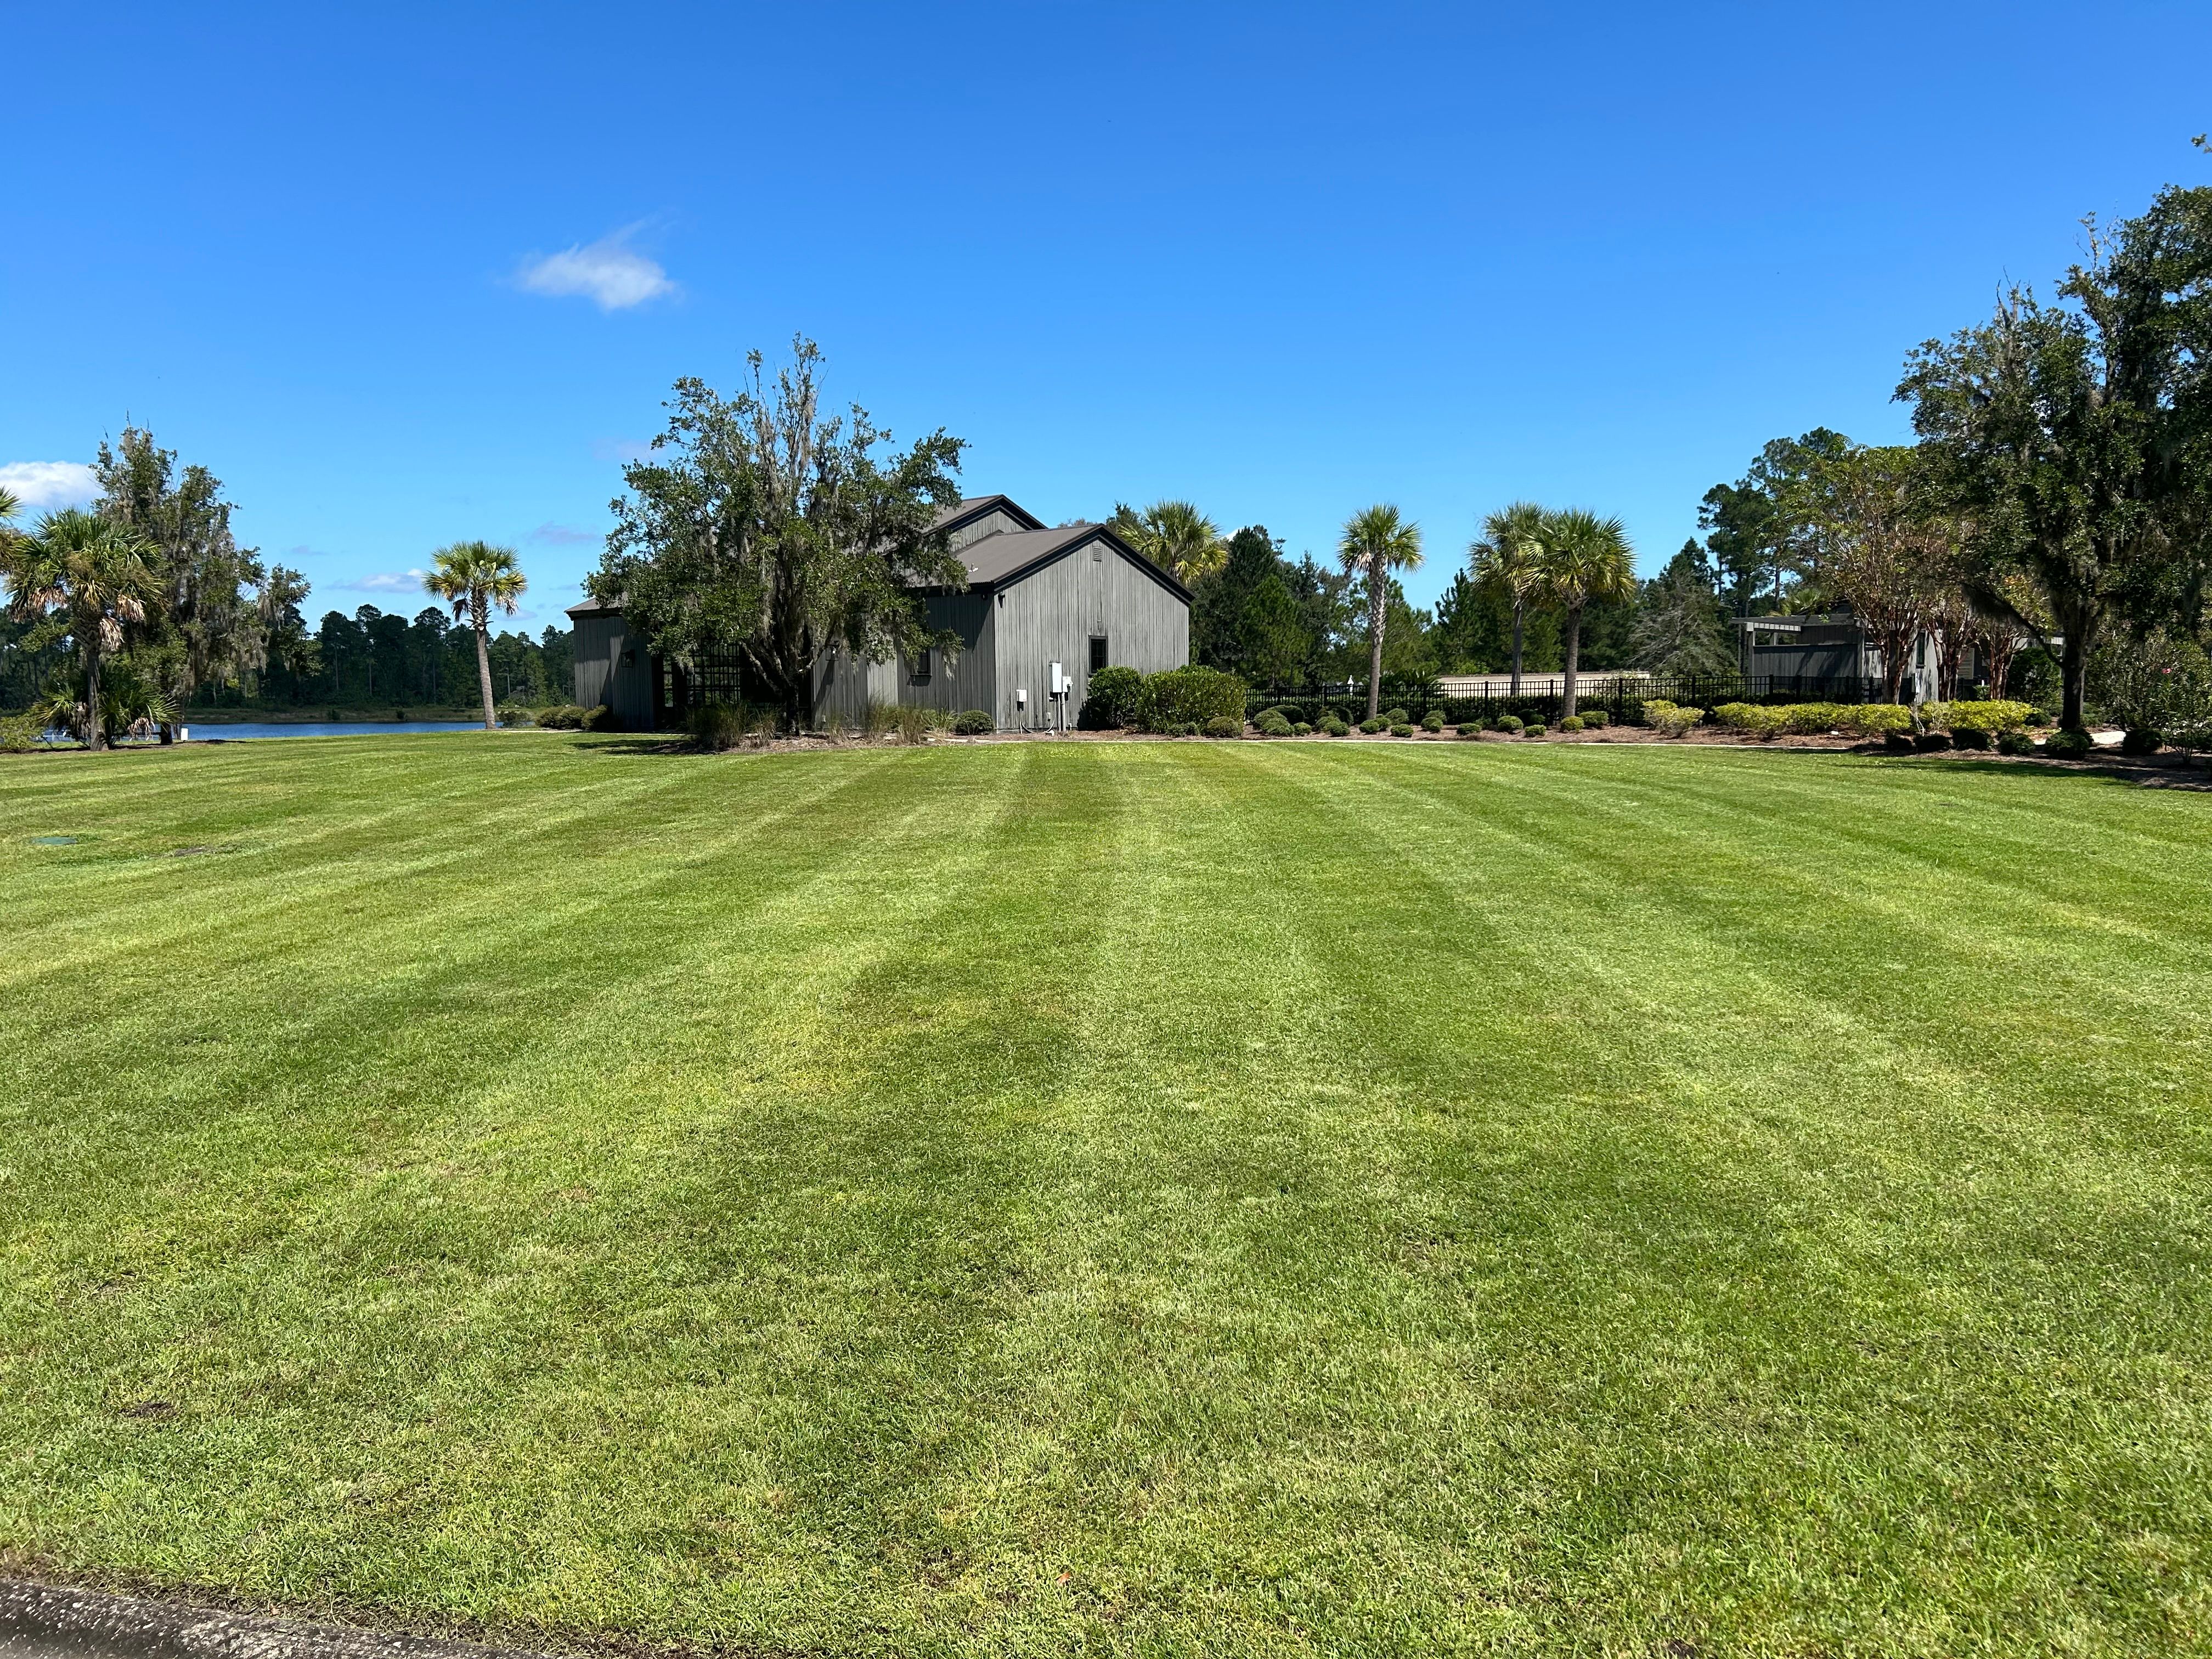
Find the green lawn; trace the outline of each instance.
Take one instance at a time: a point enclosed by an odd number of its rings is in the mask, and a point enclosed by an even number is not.
[[[1972,761],[1600,745],[1030,744],[771,757],[653,755],[623,739],[459,733],[0,762],[0,1568],[219,1588],[246,1599],[549,1644],[598,1638],[803,1653],[1995,1655],[2212,1652],[2211,796]]]

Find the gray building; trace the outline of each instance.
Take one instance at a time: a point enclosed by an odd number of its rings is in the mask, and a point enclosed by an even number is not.
[[[1191,594],[1179,581],[1125,544],[1104,525],[1080,522],[1051,528],[1004,495],[966,499],[937,520],[969,574],[965,588],[926,590],[921,594],[931,628],[954,633],[961,646],[872,665],[838,647],[824,657],[816,673],[818,719],[854,720],[871,702],[988,712],[1000,729],[1040,729],[1079,720],[1090,674],[1111,664],[1149,673],[1188,664]],[[689,706],[711,695],[728,695],[727,675],[711,662],[660,659],[625,631],[618,607],[587,601],[568,610],[574,626],[575,700],[583,706],[607,703],[626,729],[640,730],[675,724]],[[1054,665],[1058,665],[1067,696],[1052,697]]]
[[[1867,686],[1879,686],[1885,678],[1884,650],[1846,605],[1828,612],[1739,617],[1740,671],[1746,675],[1788,683],[1802,689],[1806,682],[1859,682]],[[1957,688],[1937,685],[1940,655],[1936,636],[1923,629],[1916,633],[1900,672],[1900,695],[1909,700],[1950,696]],[[1978,647],[1963,643],[1960,654],[1957,686],[1972,686],[1985,673]]]

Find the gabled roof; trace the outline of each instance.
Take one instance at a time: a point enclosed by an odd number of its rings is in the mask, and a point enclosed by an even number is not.
[[[620,604],[605,604],[595,599],[587,596],[581,603],[567,608],[566,614],[573,617],[579,617],[602,615],[621,615]]]
[[[1004,587],[1094,541],[1103,543],[1188,604],[1193,595],[1179,580],[1127,545],[1105,525],[1079,522],[1060,527],[992,534],[956,550],[954,554],[967,568],[970,586],[982,588]]]
[[[954,507],[940,509],[933,522],[933,530],[956,532],[967,525],[995,511],[1003,511],[1030,530],[1043,529],[1043,523],[1003,494],[963,499]]]

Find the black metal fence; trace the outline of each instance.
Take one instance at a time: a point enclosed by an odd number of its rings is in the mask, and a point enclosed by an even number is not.
[[[1729,702],[1781,704],[1810,702],[1865,703],[1882,699],[1883,682],[1862,677],[1726,674],[1679,676],[1607,673],[1577,676],[1577,706],[1579,710],[1603,709],[1613,720],[1638,721],[1646,702],[1662,700],[1707,709]],[[1403,708],[1415,722],[1435,711],[1449,722],[1494,720],[1504,715],[1549,722],[1559,718],[1565,697],[1559,690],[1451,695],[1437,682],[1386,682],[1378,703],[1382,711]],[[1248,694],[1248,714],[1280,707],[1292,720],[1317,720],[1325,714],[1355,722],[1366,715],[1366,690],[1354,683],[1256,689]],[[1550,672],[1526,678],[1553,684],[1558,676]]]

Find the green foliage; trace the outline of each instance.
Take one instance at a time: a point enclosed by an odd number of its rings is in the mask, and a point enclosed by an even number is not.
[[[1580,717],[1588,726],[1593,729],[1601,729],[1607,726],[1609,720],[1608,711],[1602,708],[1580,710]]]
[[[1531,722],[1522,729],[1522,735],[1529,738],[1543,738],[1547,732],[1547,726],[1541,722]]]
[[[2108,719],[2126,728],[2146,727],[2169,733],[2186,747],[2212,746],[2212,664],[2196,641],[2157,631],[2111,642],[2094,652],[2089,661],[2087,684],[2088,702]]]
[[[2094,745],[2086,732],[2070,728],[2062,728],[2052,732],[2045,741],[2041,751],[2046,757],[2057,760],[2076,761],[2087,757]]]
[[[2154,728],[2137,726],[2127,729],[2119,745],[2122,755],[2132,757],[2142,757],[2156,754],[2165,744],[2164,735]]]
[[[1441,711],[1432,709],[1426,714],[1419,723],[1425,731],[1433,733],[1441,732],[1445,723]]]
[[[1346,721],[1333,714],[1316,723],[1316,729],[1330,738],[1343,738],[1349,734],[1351,728]]]
[[[1465,721],[1458,724],[1455,728],[1457,735],[1463,738],[1474,738],[1480,737],[1486,728],[1481,721]]]
[[[891,726],[899,741],[912,747],[926,744],[934,726],[930,710],[916,705],[898,704],[891,707]]]
[[[499,725],[507,727],[525,727],[537,724],[536,711],[526,705],[510,702],[497,704],[495,713]]]
[[[1564,733],[1578,733],[1585,729],[1585,720],[1578,714],[1572,714],[1565,717],[1559,721],[1559,730]]]
[[[2034,753],[2035,744],[2033,738],[2025,731],[2008,731],[1997,733],[1995,739],[1996,750],[2001,754],[2012,757],[2027,756]]]
[[[1914,739],[1914,748],[1920,752],[1938,752],[1950,750],[1953,746],[1953,739],[1948,732],[1938,731],[1927,731],[1917,734]]]
[[[1291,726],[1291,735],[1297,737],[1305,737],[1312,734],[1315,729],[1311,724],[1298,721]]]
[[[990,734],[995,728],[994,719],[989,713],[978,709],[971,709],[961,713],[952,720],[951,730],[955,735],[972,737]]]
[[[1292,724],[1279,711],[1271,710],[1263,714],[1255,724],[1256,730],[1261,737],[1285,737],[1292,734]]]
[[[1135,551],[1188,586],[1223,567],[1228,551],[1217,525],[1190,501],[1164,499],[1139,511],[1118,502],[1108,522],[1109,528]]]
[[[574,704],[564,704],[538,709],[534,715],[535,724],[544,728],[556,730],[576,730],[583,728],[587,711]]]
[[[1404,738],[1414,736],[1417,728],[1409,722],[1399,722],[1389,725],[1388,728],[1389,735],[1394,738]]]
[[[1991,734],[2025,728],[2034,710],[2026,702],[2002,700],[1926,702],[1921,709],[1923,722],[1956,732],[1971,729]]]
[[[1666,738],[1677,738],[1685,734],[1705,718],[1705,711],[1699,708],[1678,705],[1665,699],[1650,699],[1642,705],[1643,723]]]
[[[1954,728],[1950,735],[1955,747],[1964,750],[1986,750],[1991,747],[1993,735],[1988,731],[1978,727],[1963,726]]]
[[[1707,675],[1735,672],[1737,664],[1733,634],[1725,607],[1715,592],[1710,563],[1696,542],[1690,541],[1658,575],[1643,586],[1632,640],[1634,665],[1663,675]]]
[[[1912,711],[1904,705],[1891,702],[1837,706],[1834,728],[1849,736],[1873,737],[1912,730]]]
[[[878,453],[890,441],[857,406],[845,417],[820,414],[819,349],[799,337],[789,365],[769,385],[758,351],[748,355],[749,384],[726,399],[695,377],[676,382],[669,422],[649,459],[629,464],[602,566],[586,582],[595,599],[622,605],[626,626],[650,648],[667,655],[717,650],[735,655],[751,684],[797,727],[811,725],[816,665],[836,647],[871,663],[961,647],[956,633],[929,628],[920,588],[965,586],[967,571],[933,524],[939,511],[961,499],[954,477],[963,445],[939,428],[902,453]]]
[[[1520,734],[1524,729],[1524,723],[1521,718],[1511,714],[1499,716],[1494,723],[1494,729],[1510,736]]]
[[[1382,732],[1388,728],[1389,723],[1378,715],[1363,720],[1359,723],[1358,731],[1370,736]]]
[[[583,712],[580,722],[580,729],[591,732],[610,732],[623,730],[619,719],[609,705],[599,704]]]
[[[1225,714],[1215,714],[1204,722],[1203,731],[1206,737],[1215,739],[1241,738],[1245,725],[1240,717]],[[1271,728],[1263,733],[1268,736],[1288,736],[1291,732],[1289,724],[1277,717]]]
[[[0,752],[21,753],[44,747],[47,720],[37,712],[26,714],[0,715]]]
[[[1243,724],[1246,695],[1245,684],[1237,677],[1214,669],[1194,665],[1154,674],[1144,679],[1137,701],[1133,723],[1140,731],[1160,732],[1170,726],[1186,725],[1198,726],[1217,716],[1232,719],[1240,732]]]
[[[1411,715],[1407,709],[1401,706],[1389,708],[1379,716],[1388,725],[1395,725],[1410,722]]]
[[[686,731],[696,746],[710,752],[719,752],[737,747],[745,736],[746,724],[743,711],[720,702],[710,702],[690,710],[686,718]]]

